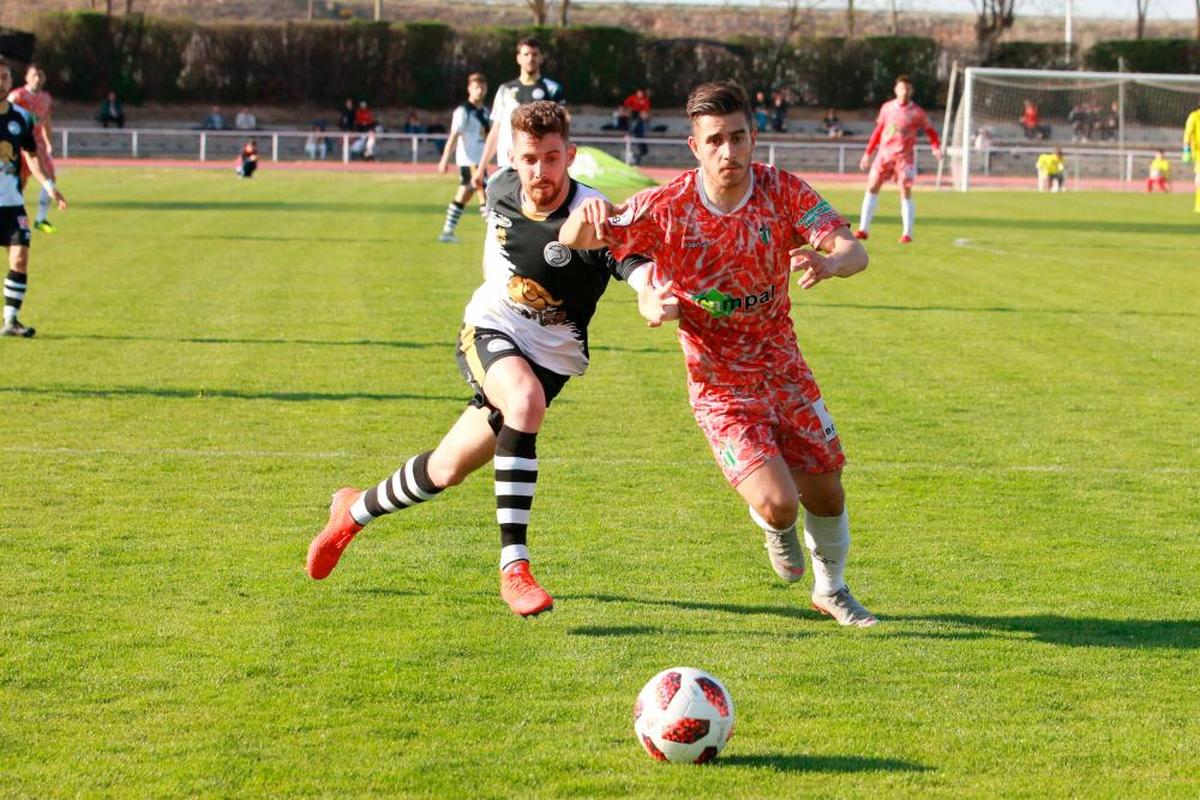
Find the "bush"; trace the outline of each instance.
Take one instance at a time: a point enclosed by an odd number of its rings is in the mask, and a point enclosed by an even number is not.
[[[1071,45],[1071,59],[1065,59],[1065,49],[1062,43],[1019,41],[999,43],[993,50],[992,55],[982,66],[990,67],[1027,69],[1063,69],[1076,62],[1078,49],[1076,44]]]
[[[1125,58],[1126,71],[1154,73],[1200,73],[1200,41],[1181,39],[1145,39],[1141,40],[1111,40],[1098,42],[1084,55],[1087,68],[1098,71],[1119,71],[1119,58]]]

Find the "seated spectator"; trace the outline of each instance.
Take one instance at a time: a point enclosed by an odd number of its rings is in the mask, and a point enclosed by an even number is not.
[[[402,132],[408,134],[419,134],[427,132],[426,126],[420,122],[418,114],[414,111],[409,114],[403,127]]]
[[[608,130],[625,131],[629,129],[630,114],[629,109],[623,103],[613,111],[611,121],[601,126],[601,130]]]
[[[376,125],[376,120],[372,110],[369,107],[367,101],[363,100],[359,104],[353,118],[353,129],[358,132],[365,132],[372,131]]]
[[[1072,142],[1086,141],[1088,137],[1088,115],[1084,108],[1083,104],[1075,104],[1068,114],[1067,120],[1072,129]]]
[[[1114,140],[1118,138],[1120,126],[1120,107],[1118,101],[1113,101],[1108,112],[1104,116],[1100,125],[1100,135],[1102,140]]]
[[[213,106],[209,115],[205,117],[201,125],[201,129],[206,130],[222,130],[226,129],[226,124],[218,106]]]
[[[842,138],[847,132],[841,124],[835,109],[828,108],[822,120],[822,124],[829,138]]]
[[[105,99],[101,104],[97,119],[101,124],[103,128],[107,128],[113,123],[117,128],[123,128],[125,120],[123,109],[121,102],[117,97],[115,92],[110,90],[107,94]]]
[[[778,133],[786,132],[787,126],[788,105],[783,90],[775,90],[772,95],[771,108],[771,130]]]
[[[243,147],[238,157],[238,165],[235,171],[240,178],[251,178],[256,170],[258,159],[258,151],[256,139],[250,139]]]
[[[644,88],[639,88],[633,93],[626,97],[621,106],[628,111],[629,120],[632,121],[640,114],[645,114],[647,123],[651,109],[651,104],[649,99],[648,90]]]
[[[256,117],[248,108],[244,107],[236,114],[234,125],[236,130],[256,130],[258,126]]]
[[[1027,99],[1023,101],[1023,110],[1020,123],[1024,131],[1025,137],[1029,139],[1046,139],[1050,134],[1050,127],[1039,124],[1039,114],[1037,106],[1030,100]]]
[[[351,98],[347,98],[341,111],[339,117],[338,126],[341,131],[349,132],[354,130],[355,110],[354,100]]]
[[[764,91],[757,91],[753,103],[754,122],[758,132],[763,132],[767,131],[769,123],[769,116],[767,103]]]
[[[329,149],[329,143],[324,134],[325,128],[323,124],[315,122],[305,142],[305,151],[310,159],[326,159]]]

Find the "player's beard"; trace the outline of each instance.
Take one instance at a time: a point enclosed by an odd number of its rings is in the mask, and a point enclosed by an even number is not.
[[[561,193],[565,182],[565,178],[556,183],[548,180],[539,181],[530,185],[526,191],[527,197],[538,207],[544,209],[552,203]]]

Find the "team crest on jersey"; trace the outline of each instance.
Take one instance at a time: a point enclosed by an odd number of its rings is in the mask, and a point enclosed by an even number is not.
[[[545,98],[545,93],[542,88],[538,87],[532,91],[532,97],[536,100],[541,100]]]
[[[561,243],[553,240],[545,245],[543,255],[546,263],[552,267],[562,267],[567,265],[572,259],[572,255],[571,250]]]
[[[19,136],[22,131],[22,127],[18,122],[14,120],[10,120],[8,123],[7,128],[10,134],[14,136]]]
[[[769,227],[765,224],[759,228],[758,235],[763,244],[770,244],[770,234]]]

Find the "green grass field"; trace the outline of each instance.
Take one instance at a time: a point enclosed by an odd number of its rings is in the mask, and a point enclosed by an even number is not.
[[[24,320],[40,330],[35,340],[0,340],[0,549],[0,796],[729,797],[1194,797],[1200,794],[1200,497],[1199,219],[1188,195],[918,194],[917,244],[900,248],[896,194],[884,194],[866,274],[794,294],[797,333],[836,419],[851,462],[845,473],[855,544],[848,578],[883,623],[872,630],[843,631],[808,610],[807,583],[786,587],[774,577],[744,506],[724,482],[690,416],[674,332],[644,328],[626,286],[612,286],[593,324],[593,367],[555,402],[540,440],[541,476],[530,538],[537,574],[558,601],[553,615],[518,620],[498,599],[492,481],[486,471],[427,505],[379,521],[360,536],[329,581],[309,581],[302,562],[334,488],[377,481],[441,436],[468,395],[451,358],[462,307],[479,281],[480,220],[466,216],[459,247],[435,244],[451,179],[271,172],[247,183],[224,172],[71,169],[60,181],[73,203],[54,237],[37,234]],[[706,767],[668,767],[649,760],[632,736],[631,704],[646,679],[671,665],[699,666],[723,678],[738,705],[737,733],[719,761]],[[861,191],[840,188],[827,194],[846,213],[856,213]]]

